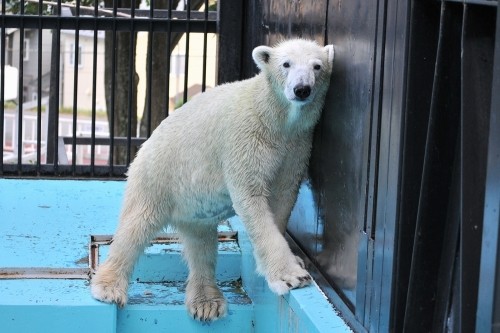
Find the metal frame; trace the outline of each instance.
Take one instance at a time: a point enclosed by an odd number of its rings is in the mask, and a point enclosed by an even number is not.
[[[35,267],[16,267],[0,268],[0,280],[25,279],[80,279],[89,280],[99,264],[99,250],[100,246],[107,246],[111,244],[113,240],[113,235],[91,235],[88,247],[89,251],[88,256],[89,268]],[[149,243],[152,245],[156,244],[163,245],[176,243],[180,243],[180,239],[177,233],[161,233]],[[238,231],[222,232],[218,231],[218,242],[234,242],[238,240]]]

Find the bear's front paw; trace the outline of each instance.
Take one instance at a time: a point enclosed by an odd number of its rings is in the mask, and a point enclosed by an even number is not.
[[[289,292],[291,289],[300,288],[310,284],[312,282],[312,278],[308,272],[304,268],[304,262],[299,257],[295,257],[295,262],[275,272],[267,277],[268,284],[271,290],[275,293],[279,295],[283,295]]]
[[[211,299],[200,299],[192,300],[186,303],[189,313],[194,319],[201,321],[213,321],[218,319],[226,315],[227,309],[227,305],[226,300],[222,297],[223,298]]]
[[[117,276],[111,271],[106,270],[101,267],[97,272],[92,278],[91,283],[91,293],[94,298],[100,301],[108,303],[115,303],[121,307],[125,306],[127,302],[127,298],[128,280]]]
[[[211,283],[206,284],[202,282],[193,282],[189,281],[186,290],[186,306],[190,315],[196,320],[205,321],[214,321],[226,315],[227,311],[227,303],[224,297],[216,285]]]

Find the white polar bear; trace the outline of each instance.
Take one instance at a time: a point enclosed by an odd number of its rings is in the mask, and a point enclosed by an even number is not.
[[[253,245],[259,273],[265,276],[271,290],[280,295],[292,289],[309,284],[311,279],[301,260],[292,253],[284,237],[285,228],[297,196],[299,185],[305,174],[311,149],[313,129],[319,118],[329,84],[334,54],[333,46],[320,47],[316,42],[298,39],[283,42],[274,47],[258,46],[251,55],[262,72],[249,80],[222,85],[197,96],[163,121],[139,151],[128,172],[128,180],[118,228],[111,244],[108,258],[97,270],[91,281],[91,292],[96,299],[124,306],[127,301],[128,282],[136,260],[153,237],[166,226],[173,226],[179,233],[184,243],[184,255],[190,270],[186,290],[186,305],[193,318],[201,320],[214,320],[226,314],[227,304],[215,281],[215,270],[217,251],[217,223],[237,213],[243,221]]]

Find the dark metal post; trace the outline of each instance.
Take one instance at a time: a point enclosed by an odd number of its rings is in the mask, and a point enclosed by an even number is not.
[[[217,84],[235,81],[241,79],[242,50],[243,16],[243,1],[221,0],[218,3],[218,19],[217,23],[218,41],[218,61]]]
[[[60,30],[56,29],[52,29],[52,40],[50,84],[48,118],[47,141],[47,164],[57,164],[57,143],[59,96],[59,88],[60,42]],[[59,11],[58,7],[55,7],[56,15],[59,15]]]
[[[483,226],[481,258],[477,309],[476,332],[500,332],[500,262],[499,249],[500,231],[499,227],[500,223],[500,96],[497,92],[500,88],[500,10],[497,10],[495,46],[491,103],[487,169]]]
[[[52,164],[55,160],[55,155],[57,151],[55,147],[56,141],[54,133],[57,131],[57,122],[59,103],[59,57],[57,56],[58,52],[59,38],[59,32],[55,28],[52,32],[52,56],[50,62],[50,81],[49,104],[49,117],[47,132],[47,164]]]

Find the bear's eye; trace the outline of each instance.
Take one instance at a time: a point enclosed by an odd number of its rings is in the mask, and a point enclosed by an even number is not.
[[[285,62],[284,64],[283,62],[283,67],[285,68],[289,68],[290,67],[290,63],[289,62]]]
[[[321,66],[317,64],[318,65],[314,65],[313,69],[314,67],[314,70],[320,70],[321,68]]]

